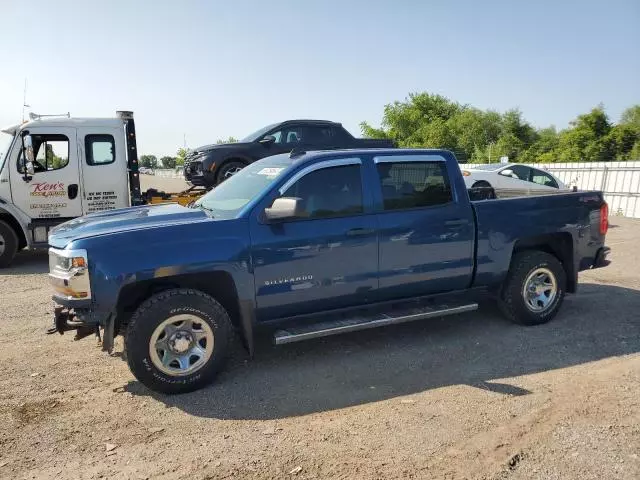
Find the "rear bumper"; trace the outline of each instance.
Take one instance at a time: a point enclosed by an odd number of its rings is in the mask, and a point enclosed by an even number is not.
[[[599,268],[607,266],[610,262],[608,259],[609,254],[611,253],[611,249],[605,246],[599,249],[596,255],[592,268]]]

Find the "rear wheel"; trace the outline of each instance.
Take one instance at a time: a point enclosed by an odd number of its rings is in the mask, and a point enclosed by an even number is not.
[[[16,254],[19,248],[19,240],[17,235],[12,226],[0,219],[0,269],[9,266]]]
[[[217,373],[224,365],[229,347],[232,333],[232,326],[228,313],[214,298],[199,291],[188,289],[172,289],[155,295],[141,305],[130,320],[127,330],[125,341],[127,353],[127,361],[132,372],[138,380],[152,390],[165,393],[183,393],[198,389],[211,382]]]
[[[237,173],[241,170],[246,166],[244,162],[238,161],[230,161],[222,165],[216,177],[217,182],[215,183],[219,184],[226,180]]]
[[[558,312],[564,298],[566,289],[566,274],[562,263],[554,256],[548,253],[540,251],[527,251],[516,254],[513,258],[499,301],[499,306],[507,318],[516,323],[524,325],[536,325],[545,323],[553,319]]]

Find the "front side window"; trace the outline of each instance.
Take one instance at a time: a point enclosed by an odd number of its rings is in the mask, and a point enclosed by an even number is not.
[[[552,176],[542,171],[536,169],[532,169],[532,174],[531,181],[537,184],[555,188],[558,188],[558,184]]]
[[[67,137],[63,135],[58,134],[54,135],[32,135],[32,142],[35,156],[34,169],[34,173],[57,170],[65,167],[69,162],[69,141]],[[17,168],[20,173],[24,173],[23,153],[21,150],[18,160]]]
[[[362,186],[359,165],[348,165],[325,168],[308,173],[285,191],[282,197],[293,197],[302,199],[303,208],[307,218],[322,218],[337,217],[358,214],[363,212]]]
[[[523,181],[530,181],[529,176],[530,178],[530,168],[522,165],[511,165],[507,170],[512,170],[512,178],[514,174],[516,178]]]
[[[86,160],[88,165],[107,165],[115,162],[115,141],[113,135],[99,134],[94,135],[87,135],[85,138],[85,144]]]
[[[297,144],[302,142],[303,138],[303,129],[300,127],[290,127],[284,130],[283,139],[283,143],[290,144]]]
[[[453,200],[452,193],[444,162],[435,161],[415,162],[383,162],[376,164],[380,180],[384,206],[384,210],[394,210],[436,206],[446,204]]]

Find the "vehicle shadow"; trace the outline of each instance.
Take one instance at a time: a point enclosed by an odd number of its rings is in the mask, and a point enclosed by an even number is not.
[[[17,275],[48,273],[49,270],[48,257],[48,252],[45,250],[26,250],[26,249],[17,253],[10,266],[0,270],[0,276],[5,275]]]
[[[278,347],[271,346],[267,337],[259,338],[256,357],[250,362],[247,356],[238,355],[210,387],[189,394],[170,396],[153,393],[137,382],[130,382],[124,389],[135,395],[148,396],[193,415],[221,419],[274,419],[302,415],[374,402],[450,385],[465,384],[508,395],[528,395],[529,391],[510,384],[507,378],[556,369],[640,351],[640,291],[608,285],[581,284],[579,294],[568,297],[558,317],[548,324],[535,327],[523,327],[507,323],[491,303],[474,313],[359,332]]]

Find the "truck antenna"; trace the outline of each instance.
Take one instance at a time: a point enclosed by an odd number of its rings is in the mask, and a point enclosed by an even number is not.
[[[25,108],[31,108],[29,107],[31,106],[26,103],[27,83],[27,79],[25,76],[24,86],[23,97],[22,116],[22,123],[26,122],[25,121]]]

